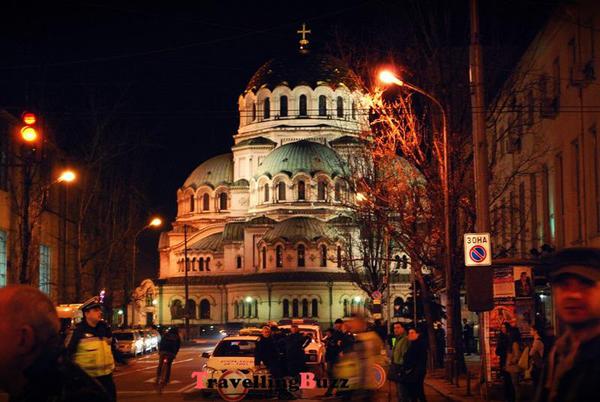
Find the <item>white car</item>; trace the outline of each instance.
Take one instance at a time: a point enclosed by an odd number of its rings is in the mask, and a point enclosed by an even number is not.
[[[254,327],[248,327],[240,329],[238,335],[243,336],[260,336],[262,333],[262,328]]]
[[[292,322],[299,327],[299,332],[311,338],[311,342],[305,347],[305,358],[306,364],[310,366],[313,365],[324,365],[325,361],[325,345],[323,341],[323,337],[320,326],[315,324],[310,324],[298,323]],[[292,324],[279,325],[280,330],[290,331]]]
[[[117,330],[113,332],[113,336],[117,341],[117,347],[121,353],[135,356],[144,353],[144,341],[143,339],[136,330]]]

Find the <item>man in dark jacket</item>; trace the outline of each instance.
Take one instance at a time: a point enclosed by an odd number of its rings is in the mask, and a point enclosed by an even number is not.
[[[324,396],[328,397],[332,395],[333,391],[333,387],[334,369],[339,360],[341,351],[342,336],[343,334],[335,328],[331,328],[326,331],[327,335],[325,339],[325,344],[326,348],[325,355],[326,366],[328,381],[328,387],[326,392]]]
[[[180,348],[181,342],[178,329],[177,327],[171,327],[162,338],[159,347],[159,364],[157,370],[156,382],[158,383],[161,373],[163,369],[167,370],[165,378],[165,384],[169,382],[172,363],[176,356]]]
[[[408,337],[409,345],[404,358],[403,370],[405,374],[402,378],[402,382],[406,388],[408,399],[412,402],[426,402],[424,390],[424,381],[426,373],[427,357],[427,345],[425,337],[421,336],[420,331],[415,328],[411,328],[408,332]]]
[[[270,373],[277,391],[279,399],[295,399],[283,385],[283,372],[279,354],[279,346],[272,336],[270,327],[265,325],[262,329],[262,333],[256,345],[255,354],[255,366],[265,365]]]
[[[557,252],[549,261],[549,273],[557,315],[566,327],[566,331],[556,342],[549,354],[544,375],[541,380],[536,399],[540,402],[569,402],[598,400],[600,391],[600,248],[566,248]]]
[[[304,348],[310,344],[311,340],[308,336],[300,333],[298,325],[291,325],[291,333],[287,336],[285,345],[286,347],[286,356],[287,374],[290,376],[295,378],[299,376],[299,373],[305,371],[306,369]]]
[[[33,287],[20,285],[0,288],[0,356],[0,389],[7,391],[11,402],[77,402],[81,401],[100,402],[108,402],[109,398],[100,384],[94,380],[76,365],[65,359],[59,333],[59,324],[54,305],[46,295]]]

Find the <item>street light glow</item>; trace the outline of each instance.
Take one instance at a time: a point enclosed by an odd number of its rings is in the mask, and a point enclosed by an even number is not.
[[[38,138],[38,134],[34,127],[26,126],[21,129],[21,136],[24,141],[29,142],[35,142]]]
[[[153,299],[152,301],[152,305],[156,306],[158,304],[158,300],[157,299]]]
[[[59,182],[66,182],[68,183],[72,182],[76,179],[76,175],[74,171],[70,170],[66,170],[61,173],[57,180]]]
[[[355,296],[354,299],[354,301],[358,303],[359,302],[362,300],[361,296]]]
[[[158,217],[155,217],[150,221],[149,226],[156,227],[158,227],[162,225],[162,219]]]
[[[379,80],[386,84],[395,84],[400,86],[404,86],[404,82],[397,78],[391,71],[387,70],[384,70],[379,73]]]
[[[253,299],[251,298],[253,297],[247,296],[245,299],[245,300],[247,303],[251,303]]]

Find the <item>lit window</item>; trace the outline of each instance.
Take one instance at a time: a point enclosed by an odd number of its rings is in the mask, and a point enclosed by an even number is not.
[[[305,267],[305,246],[301,244],[299,244],[297,250],[297,263],[298,267]]]
[[[39,287],[41,291],[47,294],[50,294],[51,269],[50,260],[50,248],[45,245],[40,245],[39,250]]]
[[[283,267],[283,247],[280,245],[276,247],[276,267],[280,268]]]

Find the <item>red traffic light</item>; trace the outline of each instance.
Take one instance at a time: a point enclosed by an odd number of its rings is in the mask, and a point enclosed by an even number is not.
[[[22,119],[24,123],[28,125],[32,125],[36,123],[37,119],[36,115],[34,113],[28,112],[24,112],[22,115]]]

